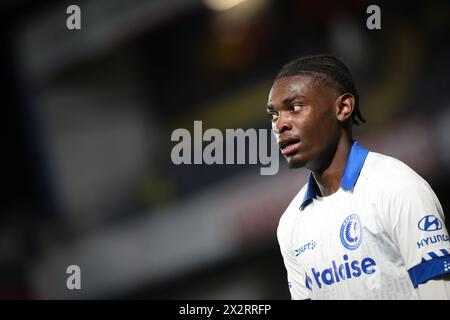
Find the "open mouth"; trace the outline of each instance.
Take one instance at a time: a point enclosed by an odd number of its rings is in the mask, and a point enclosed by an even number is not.
[[[279,142],[279,146],[283,155],[287,156],[293,154],[297,151],[299,145],[300,139],[297,139],[291,138],[289,139],[282,140]]]

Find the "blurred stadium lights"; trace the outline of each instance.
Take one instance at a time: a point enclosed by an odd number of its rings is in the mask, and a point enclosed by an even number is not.
[[[256,1],[254,0],[203,0],[203,2],[209,9],[219,11],[224,11],[232,8],[244,2],[249,1]]]
[[[16,32],[15,39],[16,50],[21,54],[23,73],[33,81],[40,81],[62,71],[66,68],[77,64],[84,60],[95,57],[112,49],[144,32],[149,32],[173,18],[191,8],[200,7],[200,2],[196,0],[131,0],[127,1],[117,0],[99,0],[93,1],[81,0],[76,3],[82,8],[82,27],[80,31],[68,33],[65,24],[61,22],[61,12],[65,12],[64,2],[50,6],[47,10],[38,11],[31,19],[25,21]]]

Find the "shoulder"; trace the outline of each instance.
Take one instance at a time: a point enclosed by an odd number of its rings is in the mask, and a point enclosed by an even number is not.
[[[373,186],[379,187],[379,190],[388,194],[400,192],[413,189],[420,189],[431,190],[429,184],[416,172],[405,163],[393,157],[374,152],[369,152],[363,170],[362,174],[366,180]]]
[[[366,191],[373,203],[378,203],[380,211],[386,214],[397,216],[409,210],[420,212],[425,210],[438,211],[442,210],[439,200],[427,181],[407,165],[401,161],[395,158],[377,153],[370,152],[367,158],[367,168],[363,178],[362,190],[370,190]]]

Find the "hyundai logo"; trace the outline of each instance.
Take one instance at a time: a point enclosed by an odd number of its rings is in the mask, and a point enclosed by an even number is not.
[[[442,223],[436,216],[432,215],[427,215],[420,220],[418,224],[418,228],[421,230],[426,231],[434,231],[441,230],[442,228]]]

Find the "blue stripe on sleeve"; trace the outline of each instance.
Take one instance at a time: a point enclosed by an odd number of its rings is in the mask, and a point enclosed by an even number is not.
[[[415,266],[408,270],[409,275],[413,284],[415,288],[419,285],[424,283],[433,278],[446,274],[450,273],[450,256],[445,256],[441,257],[438,257],[421,263]]]

